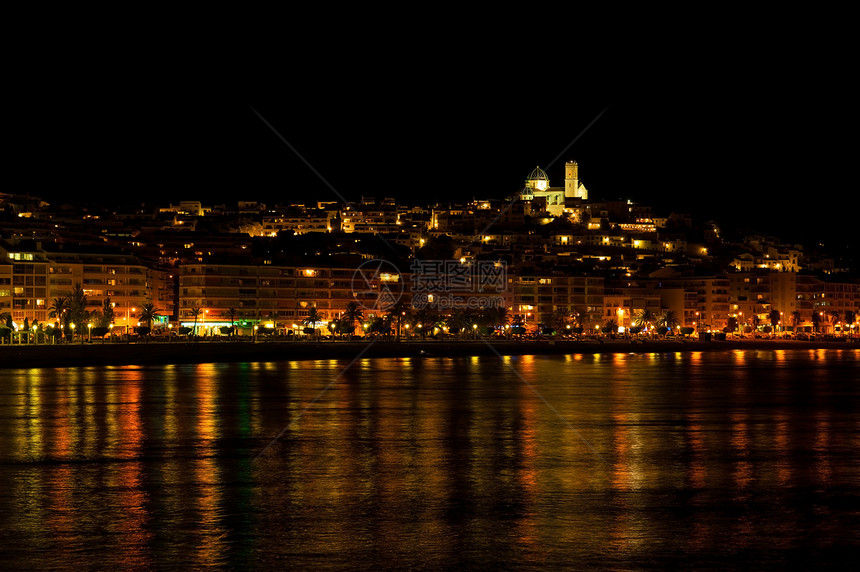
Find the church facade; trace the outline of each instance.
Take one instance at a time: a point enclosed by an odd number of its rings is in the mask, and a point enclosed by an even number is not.
[[[525,182],[525,186],[521,193],[521,198],[534,204],[545,203],[544,210],[552,216],[561,216],[565,207],[566,199],[577,198],[583,200],[588,200],[588,191],[579,179],[578,165],[576,161],[567,161],[565,165],[565,176],[564,187],[551,187],[547,173],[537,166],[529,175]]]

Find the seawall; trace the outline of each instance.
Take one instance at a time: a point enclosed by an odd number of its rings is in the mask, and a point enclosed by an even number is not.
[[[305,341],[284,342],[276,341],[255,342],[245,341],[108,343],[45,345],[0,345],[0,369],[109,365],[134,365],[180,363],[338,359],[394,357],[443,357],[492,355],[630,353],[676,352],[746,349],[860,349],[860,340],[844,341],[745,340],[703,342],[699,341],[653,340],[632,342],[627,340],[589,341],[478,341],[377,342]]]

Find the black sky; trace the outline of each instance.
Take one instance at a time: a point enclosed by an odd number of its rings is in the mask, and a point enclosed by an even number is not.
[[[390,196],[409,202],[503,197],[517,191],[536,164],[546,168],[554,185],[563,184],[563,162],[575,158],[592,198],[621,198],[654,205],[661,212],[678,211],[773,232],[846,241],[856,237],[857,201],[851,169],[856,118],[844,75],[834,66],[808,65],[800,74],[796,59],[762,58],[697,61],[656,72],[650,65],[607,67],[595,73],[572,56],[563,61],[515,60],[484,53],[441,57],[431,51],[404,54],[348,52],[329,58],[293,53],[253,66],[192,65],[186,60],[149,62],[145,56],[125,63],[56,61],[15,85],[16,104],[5,109],[13,143],[9,169],[20,175],[8,189],[60,201],[69,195],[107,204],[199,200],[210,203],[257,199],[270,202],[358,199],[361,195]]]

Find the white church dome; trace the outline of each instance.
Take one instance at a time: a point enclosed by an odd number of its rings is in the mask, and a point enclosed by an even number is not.
[[[526,180],[529,181],[536,181],[540,180],[547,181],[550,179],[549,178],[545,171],[538,166],[531,173]]]

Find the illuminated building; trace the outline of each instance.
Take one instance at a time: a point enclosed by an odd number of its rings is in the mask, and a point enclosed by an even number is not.
[[[728,324],[728,319],[731,313],[729,289],[730,285],[728,278],[721,276],[695,277],[680,276],[670,270],[661,272],[662,277],[656,280],[656,288],[665,289],[679,288],[684,290],[683,301],[683,325],[690,326],[694,320],[697,327],[703,330],[722,331]],[[664,306],[675,311],[680,318],[682,314],[678,312],[677,299],[673,304]]]
[[[796,282],[797,309],[801,312],[802,326],[812,327],[812,314],[816,312],[819,316],[819,332],[834,333],[841,319],[843,319],[846,311],[850,311],[860,316],[860,284],[854,283],[825,281],[809,275],[797,275]],[[834,311],[840,318],[833,317]]]
[[[729,274],[731,314],[745,316],[744,322],[748,322],[751,317],[756,316],[760,324],[770,324],[770,311],[776,310],[782,313],[782,327],[787,326],[790,315],[798,308],[797,289],[796,285],[797,275],[792,272],[776,272],[758,271],[756,272],[742,272]]]
[[[539,204],[543,207],[534,210],[544,210],[552,216],[561,216],[565,210],[566,199],[573,199],[588,200],[588,191],[579,179],[578,164],[574,161],[570,161],[565,164],[565,187],[551,187],[548,174],[538,166],[530,173],[525,182],[525,186],[521,193],[522,199],[536,205]]]
[[[152,302],[160,315],[165,318],[172,316],[174,308],[172,273],[167,270],[148,267],[141,259],[131,255],[102,252],[82,252],[78,249],[48,250],[51,297],[69,296],[76,283],[80,284],[86,296],[89,310],[101,310],[105,300],[109,298],[114,308],[114,326],[133,328],[138,324],[139,307],[146,301]]]
[[[604,292],[603,313],[604,320],[615,319],[620,327],[628,328],[635,325],[635,316],[644,309],[652,312],[656,318],[665,310],[670,310],[677,316],[680,326],[693,327],[697,325],[695,298],[690,296],[690,292],[682,287],[663,287],[659,281],[645,281],[634,283],[630,286],[614,285],[606,287]]]
[[[48,261],[39,243],[25,240],[12,242],[0,241],[0,312],[10,311],[15,323],[21,324],[26,317],[31,322],[35,319],[41,322],[46,322],[49,292],[47,282],[48,270]]]
[[[0,241],[0,312],[11,310],[13,321],[21,324],[25,318],[43,323],[51,320],[47,315],[53,298],[70,295],[75,285],[80,284],[87,298],[88,310],[101,310],[104,300],[109,297],[114,305],[116,326],[137,326],[136,312],[132,310],[148,300],[153,302],[161,315],[169,316],[173,309],[173,291],[171,274],[167,271],[148,267],[143,261],[131,255],[110,253],[101,248],[96,252],[83,252],[81,248],[57,250],[55,245],[42,245],[33,241],[19,241],[15,244]]]
[[[311,209],[284,213],[267,214],[262,217],[262,234],[266,236],[276,236],[279,231],[291,231],[297,234],[303,234],[311,232],[328,232],[341,230],[337,210],[329,211]]]
[[[293,323],[298,324],[309,315],[310,310],[314,307],[325,322],[338,318],[353,298],[352,282],[357,268],[338,268],[314,266],[278,266],[265,263],[261,264],[188,264],[181,268],[179,278],[179,318],[183,325],[189,325],[194,319],[191,309],[196,307],[208,312],[206,319],[208,325],[229,326],[231,322],[229,309],[236,311],[232,320],[241,327],[251,328],[255,325],[269,325],[279,328],[290,328]],[[399,276],[391,279],[399,280]]]
[[[602,323],[604,287],[604,279],[600,277],[549,275],[512,274],[508,276],[509,295],[512,301],[512,314],[526,316],[529,323],[550,323],[555,312],[560,308],[579,313],[581,324],[585,327]]]

